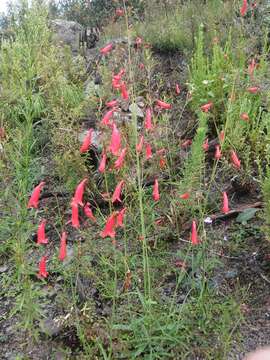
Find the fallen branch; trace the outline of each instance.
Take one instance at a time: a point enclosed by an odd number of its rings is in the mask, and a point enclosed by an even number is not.
[[[257,203],[249,204],[245,204],[238,207],[229,211],[229,212],[225,214],[221,213],[214,214],[210,216],[210,217],[212,221],[219,220],[223,220],[228,218],[237,216],[240,213],[250,208],[261,208],[263,207],[263,203],[261,202],[255,202]]]

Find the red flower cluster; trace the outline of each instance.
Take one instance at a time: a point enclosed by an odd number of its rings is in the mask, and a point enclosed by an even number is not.
[[[102,155],[98,168],[100,173],[104,173],[106,170],[120,175],[127,156],[129,148],[125,138],[125,133],[121,133],[121,129],[116,120],[115,112],[120,111],[118,107],[120,99],[114,99],[106,103],[107,109],[101,120],[100,125],[108,137],[104,137],[104,143]],[[155,114],[162,110],[168,110],[172,108],[171,104],[159,99],[155,103],[146,107],[143,128],[136,142],[137,161],[141,161],[141,156],[148,160],[153,159],[153,154],[151,143],[156,127]],[[121,209],[116,211],[113,207],[124,203],[123,188],[127,186],[123,179],[117,183],[112,195],[106,192],[106,201],[110,201],[112,209],[105,222],[104,228],[99,235],[103,238],[110,237],[115,243],[116,229],[124,227],[124,221],[127,208],[123,205]],[[96,218],[94,215],[89,202],[84,200],[85,189],[88,179],[84,178],[77,186],[71,201],[71,225],[78,230],[80,227],[80,215],[96,223]],[[127,82],[123,80],[125,73],[125,69],[121,69],[117,74],[113,75],[112,80],[112,86],[113,90],[117,90],[123,101],[127,101],[129,97]],[[46,182],[41,182],[33,191],[28,203],[28,208],[38,208],[40,193]],[[37,234],[37,244],[48,244],[48,239],[46,236],[46,220],[42,219],[38,227]],[[88,152],[92,144],[93,129],[89,129],[84,137],[79,153],[84,154]],[[218,144],[215,145],[215,159],[220,160],[224,149],[223,145],[225,141],[225,132],[223,129],[218,136]],[[67,255],[67,233],[63,231],[60,239],[59,260],[64,261]],[[198,236],[196,220],[192,220],[190,239],[193,246],[200,244],[200,240]],[[155,178],[152,189],[152,200],[157,203],[161,199],[158,178]],[[161,149],[153,153],[159,159],[159,166],[162,170],[166,165],[166,149]],[[46,267],[47,256],[43,256],[40,261],[38,277],[42,278],[46,278],[48,274]],[[235,151],[231,150],[230,154],[231,162],[236,169],[241,169],[241,163]],[[223,204],[221,211],[226,214],[230,211],[227,193],[223,191]],[[205,113],[209,113],[213,107],[213,103],[210,101],[200,106],[200,110]],[[101,49],[100,53],[105,56],[111,52],[114,47],[114,43],[110,43]],[[248,73],[252,79],[256,65],[254,58],[248,68]],[[186,204],[192,201],[190,192],[186,192],[178,196],[182,200],[186,200],[190,199]],[[180,146],[185,149],[189,147],[192,143],[192,139],[185,139]],[[245,16],[247,9],[247,1],[243,1],[240,15]],[[253,94],[258,93],[259,88],[255,86],[247,88],[247,91]],[[203,143],[202,148],[206,153],[209,149],[209,143],[208,138]],[[180,85],[175,83],[175,94],[180,96],[181,90]],[[116,16],[124,16],[124,9],[116,9]],[[247,122],[249,118],[248,113],[243,113],[239,117]],[[135,43],[138,49],[142,44],[142,39],[138,37]],[[107,163],[114,164],[108,169]]]

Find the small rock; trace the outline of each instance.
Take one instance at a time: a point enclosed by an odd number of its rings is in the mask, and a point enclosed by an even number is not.
[[[90,79],[91,80],[87,80],[84,85],[85,88],[84,93],[86,97],[87,97],[94,94],[98,96],[102,95],[101,94],[101,90],[100,85],[98,82],[97,84],[94,78],[94,80]]]
[[[144,102],[138,102],[137,104],[140,108],[144,108],[145,106]]]
[[[50,29],[52,30],[53,36],[53,40],[58,44],[61,46],[66,46],[66,45],[70,46],[73,55],[78,55],[80,46],[79,42],[79,38],[80,34],[83,29],[83,27],[78,23],[73,21],[69,21],[61,19],[55,19],[50,22]]]
[[[53,319],[47,319],[39,324],[42,332],[47,335],[51,337],[59,334],[63,328],[63,325]]]
[[[4,265],[0,266],[0,273],[3,273],[7,271],[8,270],[8,266],[7,265]]]
[[[127,112],[129,109],[129,103],[125,101],[122,101],[120,104],[121,109],[125,112]]]
[[[236,278],[239,274],[239,271],[237,269],[233,269],[228,271],[225,273],[225,278],[228,279],[232,279]]]
[[[66,354],[64,352],[58,351],[54,354],[56,360],[65,360],[66,358]]]

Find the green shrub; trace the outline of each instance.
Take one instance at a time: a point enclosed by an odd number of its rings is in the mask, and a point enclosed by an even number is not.
[[[162,51],[176,51],[191,50],[194,44],[194,39],[200,24],[204,25],[205,36],[207,44],[212,42],[213,35],[216,31],[222,42],[233,20],[233,5],[219,0],[211,1],[207,1],[206,4],[200,0],[196,1],[188,1],[184,4],[180,1],[173,1],[169,4],[166,2],[162,3],[155,1],[149,1],[145,11],[145,19],[144,23],[137,25],[137,32],[156,49]]]

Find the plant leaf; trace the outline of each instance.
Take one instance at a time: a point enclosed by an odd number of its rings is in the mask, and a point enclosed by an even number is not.
[[[248,221],[254,217],[256,213],[259,209],[255,208],[250,208],[246,209],[237,216],[236,221],[243,224],[246,224],[247,222]]]

